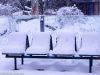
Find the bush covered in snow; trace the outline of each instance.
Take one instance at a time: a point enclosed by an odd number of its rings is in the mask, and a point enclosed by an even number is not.
[[[9,28],[8,30],[9,26],[8,18],[2,17],[0,17],[0,36],[1,36],[7,33],[8,31],[9,33]]]
[[[57,13],[56,21],[59,23],[60,28],[61,28],[65,25],[72,25],[76,22],[83,22],[84,24],[85,19],[84,14],[80,11],[82,10],[80,10],[75,6],[71,6],[73,7],[63,7],[58,10]]]
[[[11,17],[1,16],[0,17],[0,36],[2,36],[10,33],[11,32],[17,31],[17,25],[15,19]]]
[[[80,11],[82,10],[80,10],[75,6],[71,6],[73,7],[64,7],[60,8],[57,12],[57,15],[52,18],[52,16],[51,16],[48,18],[46,19],[45,17],[45,21],[46,27],[47,27],[51,30],[52,28],[52,31],[59,29],[64,29],[68,31],[70,31],[74,30],[75,33],[79,33],[79,35],[81,31],[82,33],[85,32],[89,32],[93,31],[91,32],[97,31],[95,32],[100,32],[100,25],[99,24],[100,16],[93,16],[95,15],[91,16],[85,15]]]
[[[8,15],[6,16],[11,15],[13,15],[11,14],[19,10],[19,8],[11,6],[12,5],[6,4],[7,5],[0,4],[0,15]]]
[[[57,12],[52,9],[48,9],[44,11],[44,14],[47,15],[55,15],[56,13]]]

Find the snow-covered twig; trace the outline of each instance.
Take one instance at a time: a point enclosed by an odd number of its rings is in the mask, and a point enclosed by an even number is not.
[[[31,11],[33,9],[27,6],[25,6],[26,9]]]

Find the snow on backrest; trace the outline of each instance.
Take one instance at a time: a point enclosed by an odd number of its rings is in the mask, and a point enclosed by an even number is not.
[[[69,49],[67,50],[71,49],[69,50],[75,50],[75,36],[73,32],[59,32],[57,35],[57,46],[60,47],[65,48],[66,50]]]
[[[35,32],[34,34],[33,32],[33,37],[32,41],[31,46],[35,47],[39,47],[42,48],[43,47],[50,48],[50,33],[46,32]]]
[[[23,46],[21,45],[25,46],[26,44],[26,34],[19,32],[13,32],[9,34],[8,37],[8,45],[12,45]]]
[[[82,48],[80,49],[87,50],[100,50],[100,33],[98,32],[87,32],[83,34],[82,39]]]

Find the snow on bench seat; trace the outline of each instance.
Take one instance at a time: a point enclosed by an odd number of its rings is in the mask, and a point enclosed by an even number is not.
[[[71,53],[71,55],[74,54],[75,54],[75,36],[73,32],[72,32],[61,31],[57,33],[56,38],[56,43],[53,49],[52,55],[53,54],[66,54],[70,55]],[[53,37],[52,36],[52,38],[53,38]]]
[[[14,32],[10,33],[7,37],[8,40],[4,47],[2,47],[2,53],[24,53],[26,48],[26,34],[25,33],[17,32]]]
[[[32,36],[33,36],[32,39],[32,41],[30,47],[26,50],[26,54],[48,54],[50,49],[50,33],[48,32],[34,32]]]
[[[100,55],[100,33],[98,32],[87,32],[83,33],[81,42],[81,46],[79,50],[78,54],[83,55]]]

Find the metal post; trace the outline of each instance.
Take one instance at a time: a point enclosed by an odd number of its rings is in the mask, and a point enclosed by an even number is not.
[[[45,16],[41,15],[40,22],[40,31],[43,32],[44,32],[44,17]]]
[[[17,67],[17,59],[18,58],[14,57],[14,70],[18,70]]]
[[[22,66],[24,63],[24,58],[22,56],[21,61]]]
[[[92,69],[93,61],[91,57],[89,60],[89,73],[92,73]]]
[[[24,64],[24,60],[23,56],[25,55],[22,55],[21,62],[22,66]]]
[[[40,24],[40,31],[43,32],[44,32],[44,18],[43,13],[44,15],[44,0],[41,0],[41,11]]]

